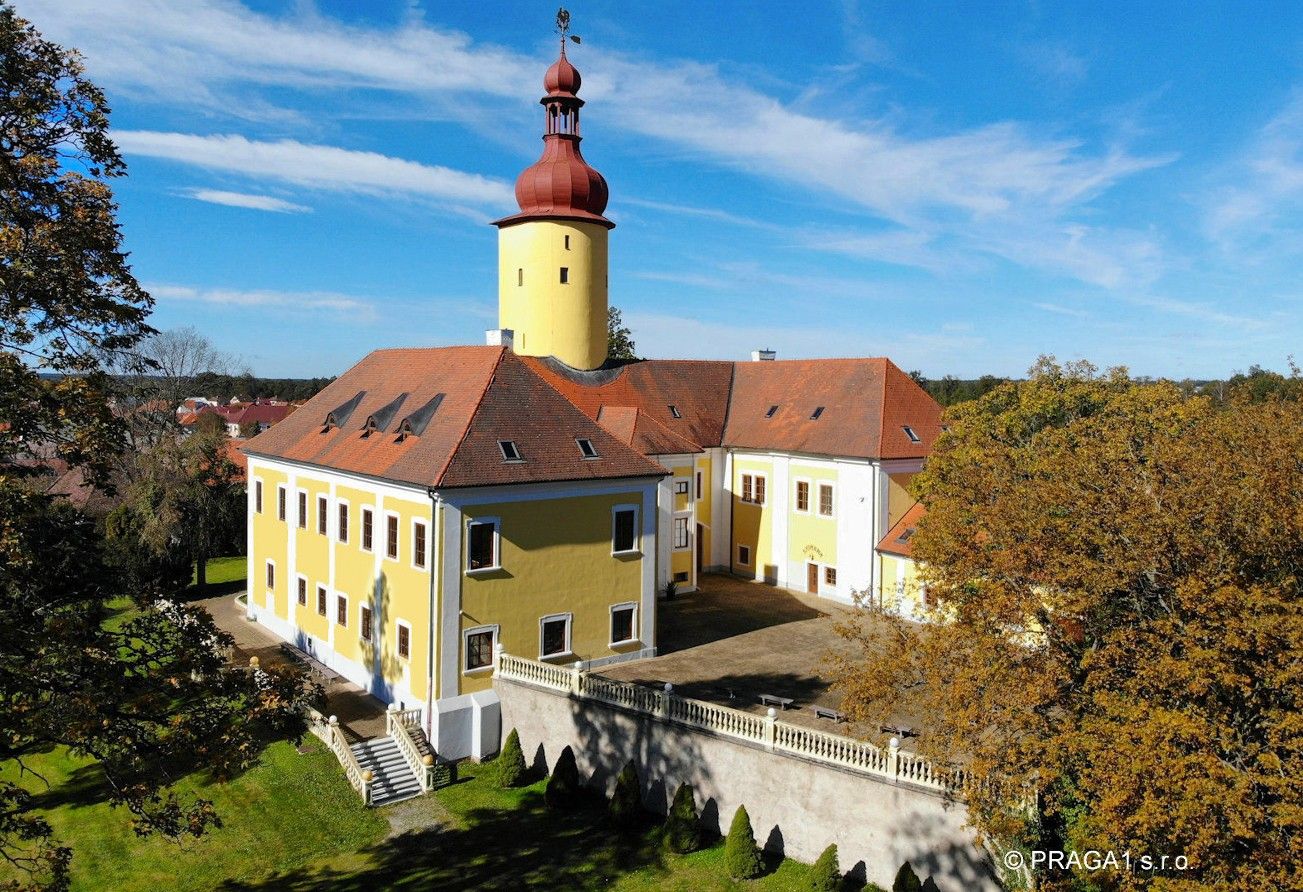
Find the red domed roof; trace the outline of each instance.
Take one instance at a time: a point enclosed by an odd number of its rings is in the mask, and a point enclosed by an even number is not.
[[[563,44],[560,58],[545,72],[544,89],[550,95],[573,95],[577,93],[581,85],[582,80],[579,72],[566,58]]]

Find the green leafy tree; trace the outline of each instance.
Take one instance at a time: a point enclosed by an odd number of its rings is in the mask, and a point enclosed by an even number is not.
[[[499,786],[503,788],[510,788],[520,785],[526,774],[526,765],[522,748],[517,730],[513,728],[508,735],[501,752],[496,760],[496,779]]]
[[[909,710],[929,732],[920,739],[923,754],[998,782],[965,791],[970,820],[988,836],[1025,849],[1132,852],[1189,859],[1182,868],[1110,876],[1111,889],[1303,888],[1296,855],[1303,838],[1303,702],[1303,583],[1303,411],[1287,398],[1234,398],[1224,407],[1166,382],[1136,382],[1121,369],[1102,374],[1089,365],[1041,361],[1025,382],[1006,385],[946,413],[949,430],[912,484],[928,509],[912,542],[941,621],[922,628],[883,614],[845,629],[862,647],[837,673],[845,710],[860,720]],[[1038,889],[1077,889],[1087,876],[1037,876]]]
[[[921,892],[921,885],[920,880],[909,861],[905,861],[900,867],[893,881],[892,892]]]
[[[726,839],[724,857],[729,876],[735,879],[752,879],[759,876],[763,871],[763,863],[760,850],[756,843],[751,823],[745,806],[739,806],[733,817]]]
[[[544,803],[550,809],[561,811],[572,809],[577,803],[579,792],[579,775],[574,753],[570,746],[565,746],[559,755],[544,790]]]
[[[811,871],[809,879],[809,888],[815,892],[839,892],[843,884],[839,866],[837,845],[832,844],[825,849],[816,861]]]
[[[608,360],[634,360],[638,358],[631,330],[623,324],[621,311],[613,306],[608,308],[608,341],[607,356]]]
[[[238,429],[240,437],[246,439],[256,436],[259,432],[260,426],[257,421],[245,421],[239,425]]]
[[[697,850],[701,844],[701,830],[699,816],[696,808],[693,788],[690,784],[682,783],[676,791],[666,820],[665,833],[665,845],[671,851],[678,854],[686,854]]]
[[[640,785],[635,764],[631,759],[625,765],[617,777],[614,789],[608,804],[609,815],[617,828],[627,830],[634,828],[642,815],[641,794]]]

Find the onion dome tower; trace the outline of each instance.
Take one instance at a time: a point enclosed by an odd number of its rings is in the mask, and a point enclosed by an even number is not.
[[[568,13],[557,16],[561,40],[560,56],[544,75],[545,130],[542,157],[519,175],[514,188],[520,212],[494,222],[499,230],[499,327],[512,330],[514,352],[534,356],[553,356],[575,369],[598,369],[606,361],[608,293],[607,289],[608,233],[615,225],[603,216],[608,200],[608,187],[602,175],[586,163],[580,151],[580,74],[566,56]]]

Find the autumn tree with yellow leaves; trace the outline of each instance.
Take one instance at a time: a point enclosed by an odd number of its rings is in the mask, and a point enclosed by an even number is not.
[[[1166,383],[1135,382],[1122,369],[1101,374],[1084,362],[1062,366],[1043,358],[1025,380],[948,410],[948,428],[913,487],[928,508],[913,543],[935,603],[934,623],[920,626],[881,613],[849,623],[842,632],[863,646],[837,672],[846,711],[862,722],[901,712],[918,716],[923,754],[1000,781],[965,793],[974,825],[998,844],[1030,850],[1091,851],[1169,859],[1167,869],[1070,870],[1037,875],[1037,889],[1180,890],[1303,889],[1303,612],[1303,402],[1232,398],[1222,406]]]

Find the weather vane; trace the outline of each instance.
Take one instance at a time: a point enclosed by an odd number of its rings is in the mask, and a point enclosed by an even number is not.
[[[576,44],[582,43],[580,36],[569,34],[570,26],[570,12],[564,8],[559,8],[556,18],[557,30],[561,37],[563,47],[567,37]]]

